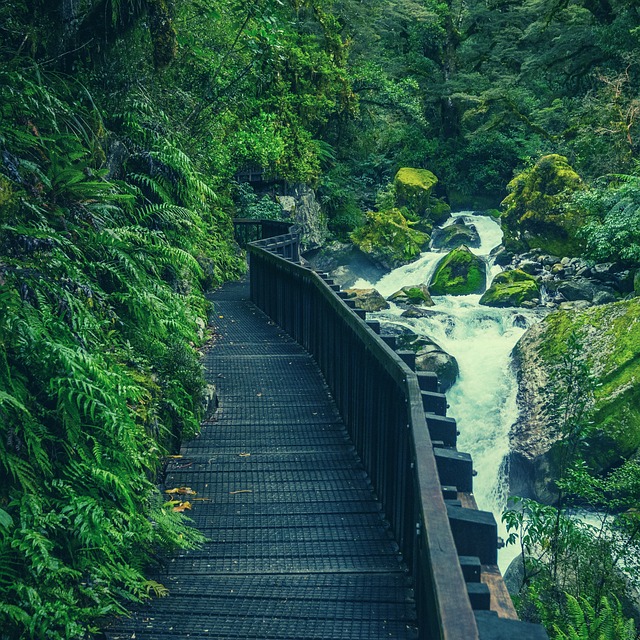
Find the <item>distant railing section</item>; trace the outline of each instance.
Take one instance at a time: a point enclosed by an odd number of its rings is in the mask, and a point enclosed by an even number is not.
[[[292,222],[287,222],[261,219],[233,218],[234,230],[234,238],[240,247],[246,248],[249,243],[264,239],[269,239],[278,236],[288,234],[292,226]]]

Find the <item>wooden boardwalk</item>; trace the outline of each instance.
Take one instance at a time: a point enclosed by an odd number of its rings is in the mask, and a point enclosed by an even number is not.
[[[230,283],[214,295],[217,341],[206,357],[207,376],[218,389],[220,404],[216,415],[203,426],[201,437],[182,446],[182,458],[173,462],[168,472],[167,487],[191,486],[204,501],[195,502],[189,515],[209,540],[201,550],[181,553],[167,560],[164,574],[155,577],[169,588],[170,595],[138,609],[130,618],[121,620],[106,633],[109,640],[162,640],[172,638],[209,639],[400,639],[417,637],[416,616],[411,581],[377,500],[319,370],[309,355],[249,302],[246,283]]]

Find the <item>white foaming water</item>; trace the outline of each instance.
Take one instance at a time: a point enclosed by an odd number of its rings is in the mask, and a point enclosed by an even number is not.
[[[506,532],[502,524],[501,515],[506,503],[508,486],[505,471],[505,461],[509,448],[509,431],[517,418],[517,382],[511,366],[511,350],[528,326],[542,319],[542,312],[517,309],[499,309],[479,305],[480,295],[434,297],[435,306],[430,308],[436,313],[426,318],[412,319],[399,317],[403,309],[395,305],[389,310],[374,315],[378,319],[395,323],[417,334],[426,335],[458,360],[460,372],[459,379],[447,393],[448,415],[456,419],[459,431],[458,450],[470,453],[478,474],[474,481],[474,493],[480,509],[492,511],[498,523],[500,535],[506,539]],[[404,286],[428,283],[443,253],[425,252],[417,261],[394,270],[375,283],[360,280],[355,286],[376,287],[385,298]],[[501,270],[489,258],[490,251],[501,243],[502,235],[499,225],[489,217],[463,212],[454,215],[447,224],[464,217],[466,224],[473,223],[480,234],[481,246],[472,252],[488,261],[488,280]],[[516,546],[499,551],[499,563],[503,572],[517,552]]]

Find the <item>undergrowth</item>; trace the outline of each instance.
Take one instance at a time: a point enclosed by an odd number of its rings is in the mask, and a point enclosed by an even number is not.
[[[69,79],[32,64],[0,71],[0,310],[0,638],[85,638],[105,615],[123,611],[124,603],[164,594],[164,586],[146,578],[143,571],[162,549],[194,547],[201,538],[161,495],[155,484],[163,457],[181,438],[197,433],[204,382],[197,347],[202,341],[208,310],[201,285],[218,283],[240,270],[238,258],[233,253],[230,220],[216,208],[215,194],[163,124],[163,115],[134,93],[113,118],[117,139],[107,128],[89,93]]]

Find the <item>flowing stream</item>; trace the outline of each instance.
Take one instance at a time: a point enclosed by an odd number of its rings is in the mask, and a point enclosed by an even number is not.
[[[377,319],[399,325],[414,333],[427,336],[458,360],[460,372],[459,379],[447,393],[448,415],[456,419],[459,431],[458,450],[471,453],[478,475],[474,479],[474,492],[479,508],[493,512],[498,523],[500,536],[507,539],[501,517],[507,498],[506,458],[509,446],[508,433],[517,416],[517,381],[511,365],[510,351],[529,326],[543,318],[544,310],[502,309],[479,305],[480,295],[461,296],[433,296],[435,305],[431,310],[439,312],[426,318],[413,319],[399,317],[405,309],[391,303],[390,309],[374,314]],[[441,252],[426,251],[413,263],[395,269],[376,282],[359,279],[353,287],[374,287],[386,298],[406,285],[428,284],[438,262],[445,254]],[[458,212],[444,226],[463,217],[465,223],[475,225],[481,240],[480,248],[470,249],[487,262],[487,282],[502,269],[494,264],[489,254],[503,240],[499,224],[489,217],[467,212]],[[517,547],[503,548],[499,553],[500,568],[504,573],[510,561],[517,555]]]

